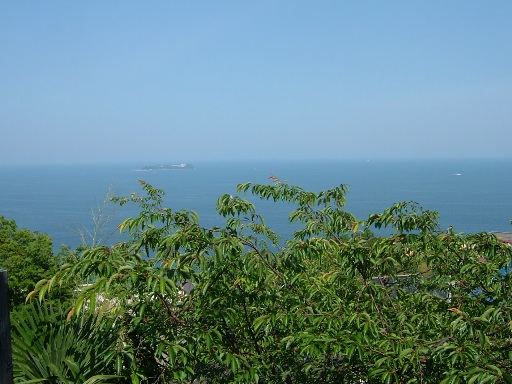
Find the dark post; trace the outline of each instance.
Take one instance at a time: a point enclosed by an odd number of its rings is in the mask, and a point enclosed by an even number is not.
[[[12,359],[11,341],[10,330],[9,304],[8,302],[8,282],[7,271],[0,269],[0,384],[13,384]]]

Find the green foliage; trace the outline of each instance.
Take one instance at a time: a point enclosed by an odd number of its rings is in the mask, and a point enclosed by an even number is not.
[[[116,322],[110,318],[88,314],[77,316],[70,320],[66,319],[66,314],[59,302],[46,305],[32,304],[24,307],[12,315],[13,359],[15,383],[35,382],[92,384],[120,378],[118,375],[110,374],[115,372],[114,363],[117,356],[118,335],[116,331]]]
[[[361,221],[344,209],[347,186],[316,193],[290,186],[273,177],[274,185],[241,184],[236,188],[240,195],[222,195],[217,202],[217,211],[227,220],[224,227],[203,228],[195,212],[171,210],[162,206],[164,192],[142,181],[143,194],[114,199],[118,204],[134,203],[140,206],[140,216],[122,221],[119,229],[130,234],[130,241],[110,247],[100,246],[85,250],[75,262],[63,266],[53,278],[40,281],[30,296],[42,299],[59,284],[74,281],[88,284],[76,294],[69,316],[81,316],[85,311],[107,313],[117,319],[116,335],[123,340],[117,355],[123,356],[121,373],[135,383],[142,381],[153,383],[206,381],[210,383],[243,382],[288,383],[420,382],[443,383],[511,382],[512,296],[508,266],[512,264],[512,248],[490,234],[465,235],[438,229],[436,212],[425,211],[415,203],[401,203]],[[291,203],[290,222],[300,226],[284,245],[257,212],[256,205],[243,198],[245,192],[266,200]],[[393,227],[397,231],[386,237],[375,236],[371,228]]]
[[[10,308],[13,308],[21,304],[25,301],[25,297],[39,280],[52,276],[57,271],[57,261],[53,256],[52,240],[48,235],[30,231],[26,229],[18,229],[17,225],[14,220],[9,220],[0,215],[0,268],[8,271]]]

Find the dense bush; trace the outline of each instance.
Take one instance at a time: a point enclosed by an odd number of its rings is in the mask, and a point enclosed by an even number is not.
[[[53,255],[52,239],[47,235],[31,231],[27,229],[19,229],[15,221],[6,219],[4,216],[0,216],[0,269],[8,270],[9,284],[9,291],[10,307],[13,308],[24,302],[27,295],[39,280],[51,276],[56,272],[58,264],[57,259]]]
[[[126,219],[120,226],[121,231],[129,232],[131,241],[110,247],[100,246],[85,250],[75,263],[64,265],[54,277],[40,281],[29,297],[42,299],[60,283],[79,282],[88,284],[74,298],[69,316],[78,316],[86,310],[116,320],[110,332],[116,334],[115,373],[134,383],[202,382],[326,383],[393,382],[453,383],[512,382],[512,324],[510,272],[512,249],[490,234],[465,235],[438,229],[437,214],[408,202],[397,204],[361,222],[343,209],[347,187],[342,186],[318,193],[307,192],[274,179],[274,185],[241,184],[237,189],[240,194],[250,193],[266,201],[291,204],[290,221],[298,227],[291,238],[282,240],[265,223],[253,204],[239,195],[223,195],[217,202],[218,213],[227,218],[223,227],[203,228],[195,212],[171,210],[162,206],[163,191],[141,182],[145,194],[113,199],[117,204],[135,203],[140,205],[140,216]],[[393,234],[383,237],[374,235],[371,228],[391,227]]]

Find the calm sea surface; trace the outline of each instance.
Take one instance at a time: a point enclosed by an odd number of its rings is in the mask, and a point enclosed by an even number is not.
[[[81,244],[80,234],[93,230],[93,214],[97,214],[108,192],[119,197],[140,191],[138,180],[143,179],[156,187],[166,191],[165,204],[175,210],[188,209],[198,212],[203,226],[222,225],[223,221],[215,211],[215,204],[218,197],[224,193],[235,194],[236,184],[245,182],[270,183],[269,176],[274,175],[287,182],[315,192],[343,184],[349,184],[346,209],[362,220],[372,213],[380,212],[396,201],[415,201],[426,209],[440,212],[440,224],[443,229],[453,226],[457,232],[474,233],[485,231],[512,231],[512,159],[486,160],[367,160],[248,162],[196,162],[192,170],[140,171],[145,163],[128,164],[0,166],[0,214],[9,219],[15,219],[20,227],[49,234],[53,238],[56,250],[64,243],[73,248]],[[267,223],[279,233],[289,235],[291,231],[287,223],[287,216],[294,207],[284,204],[255,200],[258,211],[267,219]],[[108,244],[120,240],[114,229],[125,217],[137,215],[136,207],[126,205],[121,208],[110,206],[105,213],[118,209],[113,218],[102,232],[103,242]]]

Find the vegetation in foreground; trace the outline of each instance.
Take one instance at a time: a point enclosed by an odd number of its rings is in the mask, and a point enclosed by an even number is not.
[[[86,383],[101,382],[161,383],[196,382],[219,383],[240,382],[283,383],[384,383],[512,383],[512,295],[509,266],[512,262],[512,248],[490,234],[465,235],[438,229],[436,212],[426,211],[412,202],[399,203],[361,222],[343,209],[347,188],[343,185],[317,194],[274,180],[274,185],[240,184],[237,196],[221,195],[216,208],[226,220],[223,227],[203,228],[195,212],[170,210],[162,205],[164,192],[142,181],[143,193],[112,200],[120,205],[132,203],[140,205],[140,215],[122,222],[119,230],[130,233],[130,241],[109,247],[97,246],[82,250],[71,263],[62,263],[54,275],[42,279],[28,296],[33,302],[13,313],[14,367],[17,382]],[[242,196],[248,193],[265,200],[290,203],[289,219],[296,229],[292,238],[281,245],[279,236],[266,226],[255,205]],[[373,235],[371,228],[393,227],[393,234],[383,237]],[[68,292],[67,298],[56,302],[53,292]]]

